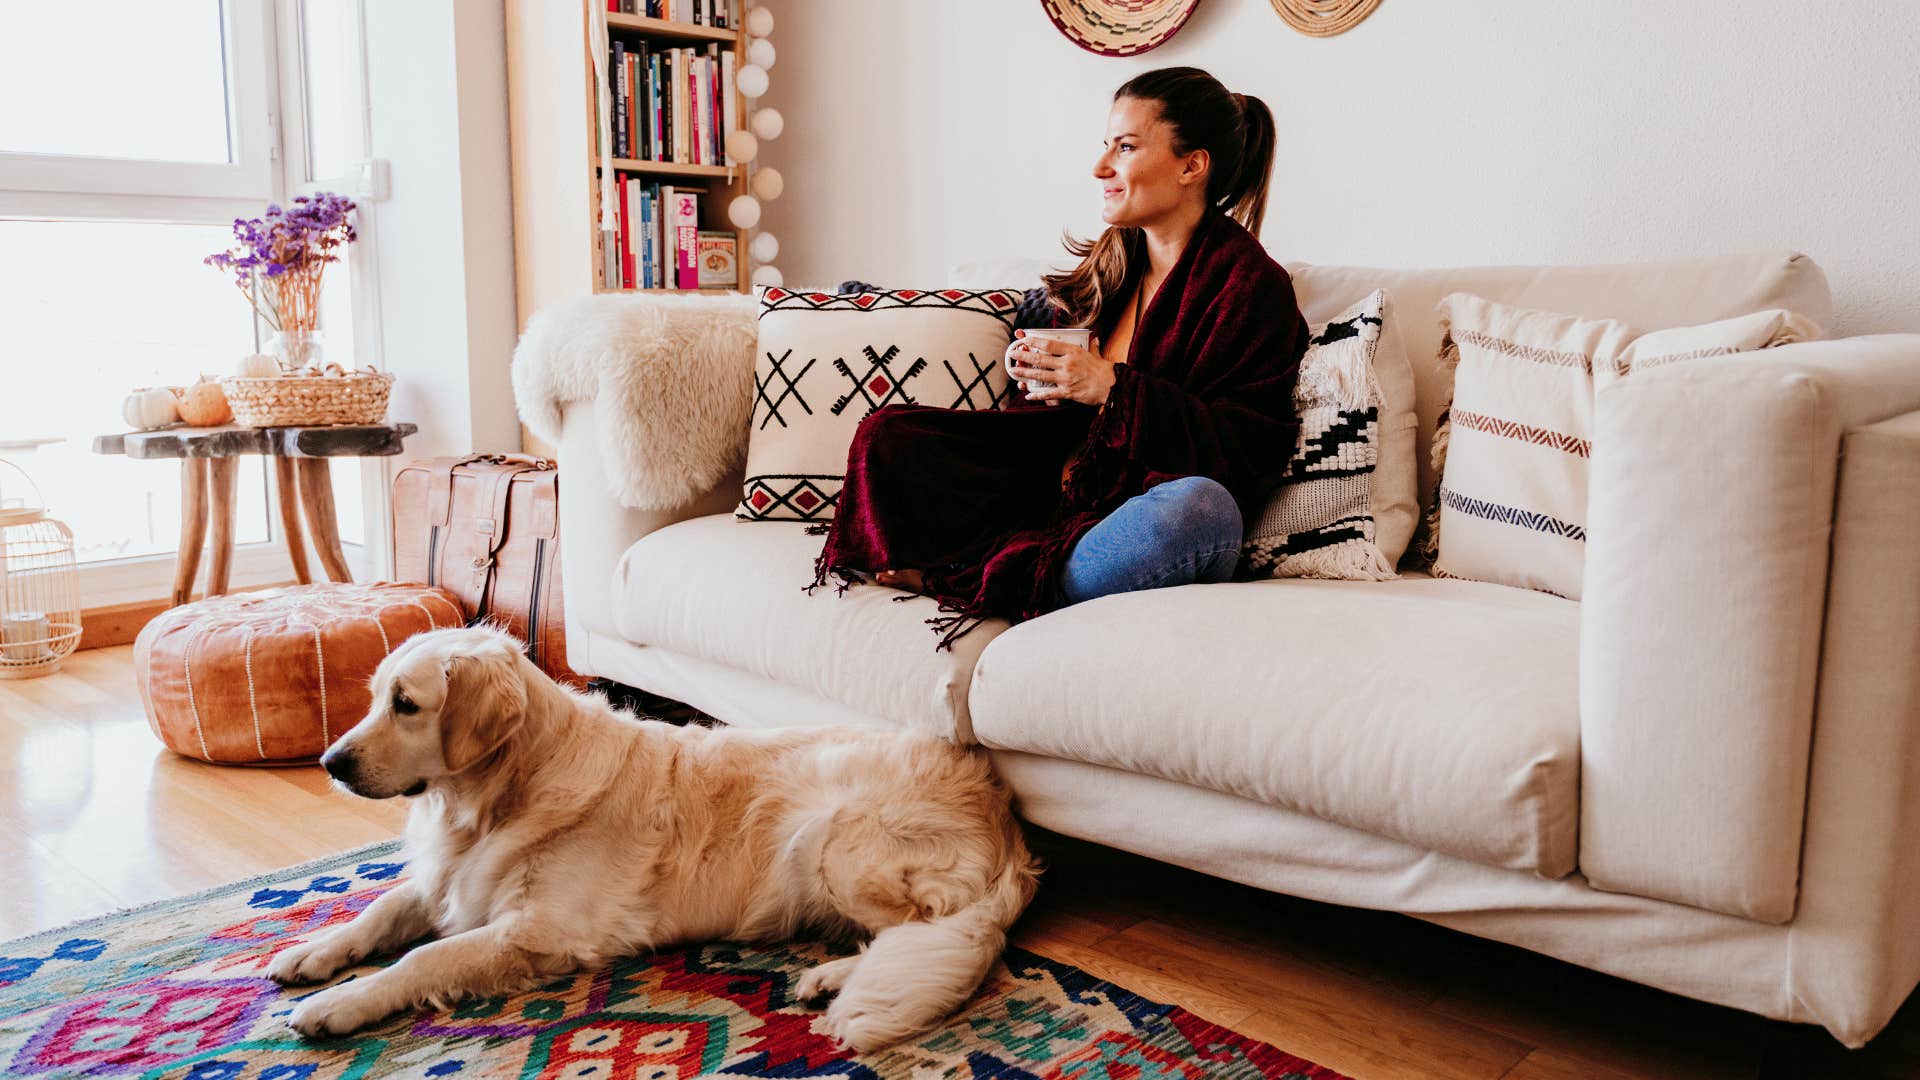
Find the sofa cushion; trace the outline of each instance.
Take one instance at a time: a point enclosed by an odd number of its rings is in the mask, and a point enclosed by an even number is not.
[[[794,686],[885,721],[929,731],[965,744],[972,741],[966,698],[969,676],[982,649],[1007,623],[992,619],[955,641],[951,651],[936,651],[938,636],[922,621],[936,614],[934,602],[884,587],[856,586],[839,595],[832,586],[805,593],[824,538],[807,534],[804,523],[736,521],[731,515],[717,514],[673,524],[640,538],[622,557],[613,582],[615,624],[622,638],[638,645],[657,645]]]
[[[975,736],[986,745],[1128,770],[1234,794],[1480,862],[1557,877],[1574,870],[1578,824],[1578,604],[1544,594],[1486,584],[1410,576],[1390,582],[1283,580],[1188,586],[1107,596],[1057,611],[998,634],[981,655],[968,699]]]

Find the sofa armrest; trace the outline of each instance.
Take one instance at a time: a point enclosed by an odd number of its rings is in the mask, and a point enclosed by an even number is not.
[[[622,554],[643,536],[676,522],[732,509],[740,500],[744,469],[737,464],[716,483],[679,505],[664,509],[636,509],[621,505],[610,493],[608,469],[620,467],[602,452],[601,403],[588,399],[564,405],[557,451],[564,468],[559,494],[562,554],[561,565],[569,666],[582,675],[602,675],[592,659],[592,636],[619,637],[614,618],[615,571]]]
[[[1777,923],[1794,913],[1842,434],[1920,407],[1920,335],[1887,335],[1795,344],[1762,353],[1703,359],[1635,373],[1596,394],[1580,661],[1582,750],[1580,867],[1593,885]]]

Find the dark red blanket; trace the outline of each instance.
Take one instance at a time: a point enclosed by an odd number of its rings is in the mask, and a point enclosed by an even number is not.
[[[1240,224],[1221,213],[1207,215],[1143,313],[1104,410],[1070,401],[1054,408],[1026,400],[1017,387],[1004,411],[976,412],[917,405],[888,405],[861,421],[850,448],[845,484],[808,592],[838,576],[840,592],[865,574],[885,569],[919,569],[944,615],[927,621],[940,633],[939,649],[991,616],[1023,621],[1059,607],[1059,572],[1079,537],[1122,503],[1159,483],[1195,474],[1218,480],[1233,494],[1247,522],[1256,520],[1292,451],[1298,432],[1292,396],[1308,333],[1287,274]],[[1063,491],[1061,469],[1071,456],[1075,464]],[[1112,318],[1093,328],[1104,339]]]

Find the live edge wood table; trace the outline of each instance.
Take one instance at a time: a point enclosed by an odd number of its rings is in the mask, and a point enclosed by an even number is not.
[[[204,538],[210,552],[206,596],[226,594],[232,553],[238,457],[253,453],[273,458],[281,524],[294,575],[302,585],[312,581],[302,535],[302,510],[320,562],[331,581],[346,582],[352,578],[341,548],[328,458],[392,456],[402,453],[404,439],[418,430],[412,422],[361,426],[253,428],[229,425],[209,428],[180,427],[95,437],[92,450],[101,454],[121,454],[134,459],[179,459],[181,463],[181,529],[171,601],[175,607],[191,599]]]

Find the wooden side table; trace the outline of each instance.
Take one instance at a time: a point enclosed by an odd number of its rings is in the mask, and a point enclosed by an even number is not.
[[[97,436],[91,449],[98,454],[121,454],[134,459],[179,459],[181,463],[181,521],[172,604],[177,606],[191,599],[204,540],[209,554],[206,596],[227,593],[232,550],[238,458],[251,453],[273,458],[281,525],[295,577],[302,585],[311,582],[301,525],[302,514],[326,576],[339,583],[352,580],[340,543],[328,458],[390,456],[401,454],[404,439],[418,430],[414,423],[358,426],[250,428],[231,425],[207,428],[179,426],[153,431]]]

